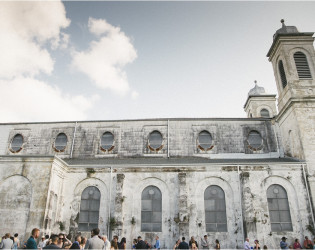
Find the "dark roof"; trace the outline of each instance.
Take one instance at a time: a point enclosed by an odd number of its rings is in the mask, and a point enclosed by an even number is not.
[[[150,157],[136,157],[134,158],[104,158],[100,159],[90,158],[86,158],[82,159],[78,158],[67,159],[63,159],[69,166],[82,165],[108,166],[115,165],[177,165],[200,164],[231,164],[235,165],[240,164],[251,164],[274,163],[297,163],[302,162],[296,159],[290,158],[275,158],[237,159],[212,159],[200,157],[178,157],[174,158]]]

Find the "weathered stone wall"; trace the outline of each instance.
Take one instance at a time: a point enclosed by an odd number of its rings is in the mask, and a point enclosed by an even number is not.
[[[0,137],[5,140],[7,146],[1,145],[3,155],[57,155],[62,158],[70,158],[73,143],[73,149],[72,156],[75,158],[133,157],[141,156],[156,157],[166,157],[169,150],[170,156],[201,156],[215,158],[255,158],[259,156],[266,158],[279,156],[278,152],[276,137],[271,121],[262,120],[236,119],[171,119],[168,126],[168,120],[111,121],[93,122],[78,122],[75,130],[76,123],[70,122],[57,123],[15,124],[11,124],[10,127],[4,126],[0,131]],[[247,140],[248,134],[251,130],[256,130],[262,135],[263,141],[263,146],[261,150],[255,151],[249,149]],[[148,142],[149,134],[155,130],[160,131],[163,137],[162,148],[157,151],[151,151],[148,146]],[[204,151],[199,148],[198,135],[202,130],[206,130],[211,133],[213,143],[210,150]],[[100,149],[100,143],[102,134],[107,131],[113,133],[114,137],[114,148],[109,152],[105,152]],[[54,143],[56,136],[60,133],[66,133],[68,140],[67,145],[63,153],[54,151]],[[22,134],[24,139],[24,143],[21,151],[17,153],[10,152],[10,144],[13,137],[18,133]],[[168,147],[168,132],[169,134],[169,148]]]

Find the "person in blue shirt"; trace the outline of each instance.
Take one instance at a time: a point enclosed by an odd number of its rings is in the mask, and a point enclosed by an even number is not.
[[[155,249],[159,250],[160,248],[160,243],[159,236],[156,236],[156,244],[154,246]]]
[[[26,246],[27,249],[37,249],[37,244],[35,239],[37,239],[38,238],[40,234],[40,230],[38,228],[34,228],[32,231],[32,235],[30,237],[27,241]]]
[[[280,243],[280,248],[283,249],[290,249],[288,247],[288,243],[286,241],[287,238],[286,237],[282,237],[282,241]]]

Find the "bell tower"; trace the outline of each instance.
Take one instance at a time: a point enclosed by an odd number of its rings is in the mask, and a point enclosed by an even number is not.
[[[276,104],[275,106],[276,100],[276,95],[266,93],[264,88],[259,86],[258,85],[256,80],[255,82],[255,87],[250,90],[248,94],[248,97],[244,106],[244,109],[246,113],[248,118],[271,118],[277,115]]]
[[[314,40],[313,36],[314,32],[299,32],[295,26],[286,26],[283,19],[281,19],[282,27],[273,35],[273,42],[267,56],[273,67],[278,93],[278,107],[279,113],[276,119],[280,129],[284,150],[286,156],[298,158],[306,161],[311,176],[309,179],[313,201],[315,201],[315,53],[313,44]]]

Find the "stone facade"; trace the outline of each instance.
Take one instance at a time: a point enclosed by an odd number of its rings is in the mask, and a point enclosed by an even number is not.
[[[245,237],[260,239],[261,246],[266,245],[270,248],[278,248],[281,237],[285,235],[291,243],[297,237],[301,242],[305,235],[312,237],[314,232],[313,202],[315,191],[315,132],[314,128],[315,112],[312,92],[315,82],[311,79],[300,81],[287,73],[288,83],[284,90],[279,79],[277,61],[283,57],[287,72],[294,72],[289,66],[291,52],[287,54],[286,49],[293,50],[302,47],[308,52],[312,75],[315,76],[314,67],[315,57],[309,33],[284,34],[278,31],[268,56],[274,67],[279,94],[279,115],[275,107],[275,96],[251,91],[244,107],[246,112],[252,110],[253,118],[161,119],[106,121],[97,121],[0,124],[0,218],[0,234],[19,232],[22,240],[27,238],[34,227],[40,228],[42,234],[63,232],[67,233],[89,235],[89,230],[80,230],[80,217],[82,221],[82,192],[89,187],[96,187],[100,192],[97,224],[103,234],[123,236],[127,238],[127,248],[131,247],[132,239],[140,235],[154,245],[155,234],[160,236],[162,248],[172,248],[177,238],[195,236],[199,243],[204,234],[208,234],[210,241],[220,240],[222,248],[242,248]],[[282,231],[271,229],[275,219],[271,215],[266,190],[273,185],[280,185],[286,192],[289,212],[292,223],[292,230]],[[205,190],[213,185],[224,191],[226,230],[207,231]],[[157,220],[161,225],[161,230],[150,232],[143,229],[143,190],[151,186],[158,188],[162,195],[161,202],[162,216]],[[153,147],[150,136],[153,131],[161,135],[159,147]],[[113,139],[109,147],[102,146],[104,133],[109,133]],[[64,133],[66,140],[63,149],[58,148],[56,138]],[[261,107],[268,109],[271,118],[260,118]],[[211,139],[206,147],[203,143],[202,133]],[[16,150],[15,139],[18,134],[22,144]]]

